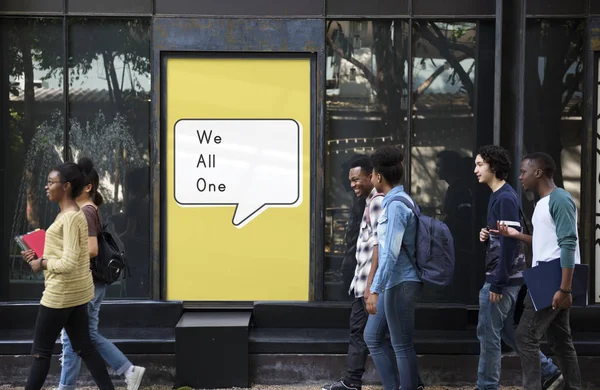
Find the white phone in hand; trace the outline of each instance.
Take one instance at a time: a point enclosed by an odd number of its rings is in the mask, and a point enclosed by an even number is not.
[[[517,221],[513,221],[501,220],[502,221],[498,221],[500,225],[506,225],[510,227],[519,228],[521,227],[521,223]]]

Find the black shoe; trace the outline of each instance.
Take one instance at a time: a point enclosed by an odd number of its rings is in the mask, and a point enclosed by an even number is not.
[[[560,371],[557,371],[552,377],[546,380],[542,380],[542,389],[545,390],[557,390],[563,383],[563,377]]]
[[[361,390],[361,385],[353,384],[348,382],[344,380],[340,380],[332,384],[323,386],[321,390]]]

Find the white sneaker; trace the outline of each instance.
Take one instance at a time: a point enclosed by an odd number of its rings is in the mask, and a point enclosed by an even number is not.
[[[127,385],[127,390],[138,390],[141,384],[142,379],[144,375],[146,369],[144,367],[134,366],[133,365],[133,369],[130,374],[125,376],[125,381]]]
[[[563,382],[564,384],[564,379],[562,374],[561,373],[558,377],[554,377],[547,381],[547,382],[543,384],[542,389],[547,390],[556,390],[560,388],[562,388]]]

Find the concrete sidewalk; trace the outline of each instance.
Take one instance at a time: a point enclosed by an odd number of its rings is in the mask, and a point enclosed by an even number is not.
[[[265,386],[255,385],[250,389],[254,390],[321,390],[321,385],[317,384],[306,384],[302,385]],[[426,390],[474,390],[474,385],[472,386],[460,387],[436,386],[426,387]],[[139,389],[148,390],[172,390],[172,387],[164,386],[143,386]],[[0,390],[23,390],[23,387],[13,387],[9,385],[0,385]],[[365,386],[362,390],[381,390],[381,386]],[[518,387],[501,387],[502,390],[522,390]],[[97,389],[94,387],[82,387],[78,390],[92,390]],[[123,387],[119,387],[118,390],[127,390]],[[191,390],[185,387],[180,390]],[[235,390],[233,389],[219,389],[222,390]],[[52,388],[48,387],[45,389],[49,390]],[[238,388],[237,390],[243,390]]]

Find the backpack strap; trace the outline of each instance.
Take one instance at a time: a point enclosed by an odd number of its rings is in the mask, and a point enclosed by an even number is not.
[[[417,207],[416,208],[414,204],[405,197],[401,195],[399,201],[401,202],[410,209],[417,219],[420,217],[420,212]],[[418,268],[416,262],[416,252],[415,253],[409,253],[409,259],[411,263],[417,272],[418,274]],[[408,252],[405,244],[402,241],[401,247],[405,249]]]
[[[420,216],[420,210],[411,203],[406,197],[402,196],[401,195],[399,201],[403,203],[405,205],[412,211],[415,216],[415,217],[419,218]]]

